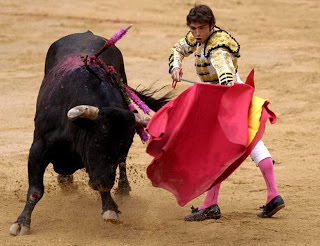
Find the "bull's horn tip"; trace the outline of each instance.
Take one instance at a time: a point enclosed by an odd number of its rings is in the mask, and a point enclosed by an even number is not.
[[[70,120],[74,120],[80,117],[82,118],[86,118],[92,120],[96,119],[99,111],[98,107],[85,105],[80,105],[73,108],[68,111],[67,115]]]
[[[69,110],[67,114],[68,118],[70,119],[74,119],[80,116],[83,112],[81,112],[78,108],[74,108],[70,110]]]

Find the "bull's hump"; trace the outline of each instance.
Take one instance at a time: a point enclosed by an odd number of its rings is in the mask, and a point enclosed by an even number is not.
[[[96,35],[92,32],[89,29],[88,31],[81,33],[76,33],[68,35],[64,37],[57,41],[57,42],[62,41],[60,42],[71,40],[76,41],[80,41],[82,42],[87,40],[88,41],[106,41],[106,39],[102,37]]]
[[[49,49],[47,54],[46,61],[46,73],[51,70],[54,65],[60,63],[60,60],[67,56],[81,54],[88,55],[92,55],[102,48],[105,43],[105,39],[94,34],[89,30],[83,33],[77,33],[71,34],[61,38],[52,44]]]
[[[89,30],[85,32],[83,33],[86,34],[95,35]]]

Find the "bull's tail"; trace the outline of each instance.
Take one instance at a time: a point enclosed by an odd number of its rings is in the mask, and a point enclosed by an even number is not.
[[[168,102],[173,99],[174,96],[172,91],[168,92],[164,95],[158,98],[154,98],[154,95],[158,92],[164,89],[167,86],[162,87],[159,89],[152,89],[153,85],[149,86],[151,87],[144,88],[140,90],[134,89],[131,88],[144,103],[151,109],[156,112]]]

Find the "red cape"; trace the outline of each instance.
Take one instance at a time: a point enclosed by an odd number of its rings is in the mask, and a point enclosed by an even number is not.
[[[275,122],[275,115],[266,107],[268,103],[263,106],[258,132],[248,147],[248,114],[252,97],[254,92],[253,73],[248,76],[246,84],[237,84],[232,87],[208,84],[196,84],[185,91],[158,111],[151,119],[147,128],[150,138],[147,148],[147,153],[154,157],[147,169],[147,174],[153,186],[166,189],[173,193],[181,207],[188,202],[202,194],[216,184],[224,180],[245,160],[262,136],[264,131],[266,121],[270,118],[272,123]]]

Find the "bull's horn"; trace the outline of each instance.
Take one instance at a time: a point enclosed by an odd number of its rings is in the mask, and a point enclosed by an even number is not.
[[[92,120],[93,120],[97,119],[99,111],[100,110],[96,107],[87,105],[81,105],[74,107],[68,111],[67,115],[69,119],[70,120],[72,121],[78,118],[86,118]]]
[[[150,120],[150,118],[143,116],[137,113],[134,113],[135,117],[136,125],[138,127],[146,127],[148,124]]]

